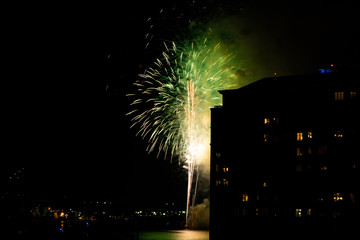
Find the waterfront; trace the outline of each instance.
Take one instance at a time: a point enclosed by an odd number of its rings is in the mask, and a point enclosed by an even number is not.
[[[209,231],[203,230],[167,230],[163,231],[148,231],[140,232],[139,235],[139,240],[209,240]]]

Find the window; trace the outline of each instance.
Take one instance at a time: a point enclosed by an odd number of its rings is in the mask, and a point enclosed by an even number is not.
[[[223,172],[229,172],[229,168],[228,165],[224,165],[223,168]]]
[[[308,163],[307,168],[309,172],[312,171],[313,166],[311,165],[313,164],[309,164]]]
[[[307,133],[307,137],[310,139],[312,139],[312,132],[310,131]]]
[[[351,169],[355,169],[359,168],[359,164],[357,162],[353,162],[351,166],[353,168]]]
[[[274,117],[273,120],[276,124],[279,124],[279,117]]]
[[[357,92],[355,91],[350,91],[350,99],[355,99],[357,95]]]
[[[318,151],[318,155],[325,155],[327,152],[327,146],[323,145],[324,146],[319,146]]]
[[[296,168],[297,173],[298,172],[302,172],[302,164],[301,163],[297,163]]]
[[[264,181],[266,182],[263,182],[263,186],[264,188],[268,187],[268,182]]]
[[[268,142],[269,140],[269,136],[270,138],[269,134],[264,134],[264,142]]]
[[[303,155],[303,152],[301,148],[297,147],[296,157],[297,155],[298,157]]]
[[[295,212],[295,216],[297,217],[301,217],[302,215],[302,209],[296,209]]]
[[[320,169],[322,172],[326,172],[328,169],[326,164],[324,163],[322,163],[320,167]]]
[[[248,195],[249,194],[246,193],[242,194],[242,200],[243,202],[247,202],[248,200]]]
[[[308,147],[307,152],[310,157],[312,154],[312,147]]]
[[[216,167],[215,171],[218,172],[219,172],[219,165],[217,163],[216,165],[215,169]]]
[[[343,138],[343,134],[342,130],[339,130],[335,131],[335,132],[333,136],[336,138]]]
[[[334,92],[334,100],[337,101],[344,100],[344,92]]]
[[[334,210],[333,213],[333,217],[335,218],[341,215],[341,212],[338,210]]]
[[[280,117],[279,119],[278,114],[272,113],[266,113],[264,119],[264,125],[271,125],[269,124],[274,125],[279,124],[279,121]]]
[[[354,205],[355,201],[355,194],[354,193],[350,193],[349,196],[351,203],[353,203]]]
[[[229,185],[229,181],[226,179],[217,179],[215,183],[216,183],[216,186],[222,186],[220,185],[227,186]]]
[[[272,141],[275,142],[279,142],[280,138],[279,134],[274,134],[272,138]]]
[[[342,201],[343,199],[342,194],[340,193],[334,193],[333,196],[333,200],[336,202]]]
[[[219,158],[220,158],[221,154],[220,153],[216,153],[216,157]]]
[[[311,209],[307,209],[306,213],[307,211],[306,215],[308,216],[311,216]]]
[[[265,216],[268,216],[269,212],[269,209],[267,208],[265,208],[264,211]]]
[[[303,133],[302,132],[298,132],[297,135],[297,141],[302,141],[303,139]]]
[[[248,209],[247,208],[243,208],[243,214],[242,212],[243,216],[247,216],[248,214]]]

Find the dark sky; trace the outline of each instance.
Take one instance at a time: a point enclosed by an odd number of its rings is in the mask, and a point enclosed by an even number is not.
[[[153,6],[135,3],[124,5],[104,2],[100,4],[70,5],[53,4],[33,6],[34,4],[9,6],[5,27],[2,31],[3,38],[2,51],[3,66],[2,77],[2,149],[1,187],[7,180],[7,175],[18,168],[24,167],[28,189],[34,197],[58,199],[65,198],[90,200],[108,198],[125,203],[145,204],[151,203],[157,205],[184,198],[186,176],[176,163],[172,163],[146,155],[144,142],[134,136],[134,131],[129,131],[130,121],[125,115],[128,111],[129,100],[125,95],[129,92],[143,62],[144,48],[144,34],[146,30],[146,19],[152,14],[161,10],[158,5]]]
[[[161,9],[168,10],[167,15],[171,21],[171,3],[139,3],[135,1],[127,6],[102,1],[102,3],[70,4],[14,4],[5,8],[6,16],[2,29],[2,42],[1,46],[2,70],[1,104],[2,114],[1,138],[2,142],[2,176],[19,167],[25,167],[31,192],[37,193],[41,196],[61,197],[65,195],[92,198],[112,197],[121,200],[142,202],[144,198],[153,203],[175,199],[184,200],[186,175],[176,163],[146,155],[143,142],[129,130],[129,120],[125,115],[128,110],[129,100],[124,96],[131,90],[131,84],[149,60],[149,53],[143,48],[147,42],[143,39],[150,26],[148,19],[152,17],[156,28],[167,21],[158,16]],[[255,4],[244,1],[244,6],[232,9],[236,14],[241,13],[242,24],[231,26],[240,30],[233,35],[244,39],[241,43],[250,43],[244,55],[250,68],[261,68],[259,76],[267,76],[277,69],[281,69],[288,73],[299,73],[303,61],[306,71],[317,64],[325,64],[333,60],[347,66],[356,66],[359,60],[357,12],[350,1],[330,5],[324,2],[307,1],[290,6],[285,6],[276,1],[269,5]],[[306,60],[313,61],[315,56],[317,61],[313,64],[306,64]],[[295,63],[288,67],[289,59],[296,59]],[[301,54],[305,48],[309,54]],[[276,65],[273,60],[274,56],[278,59]],[[313,33],[308,35],[300,33]]]

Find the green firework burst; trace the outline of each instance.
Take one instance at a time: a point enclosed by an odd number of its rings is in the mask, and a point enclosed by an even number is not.
[[[170,152],[171,160],[175,154],[188,170],[188,179],[186,213],[186,222],[188,222],[189,210],[191,199],[193,207],[195,202],[199,175],[199,164],[209,165],[210,141],[210,108],[223,103],[218,91],[239,87],[239,83],[236,78],[236,68],[232,65],[233,55],[222,48],[220,42],[212,42],[205,38],[200,41],[184,42],[179,45],[164,42],[164,49],[161,58],[156,59],[152,67],[143,74],[139,75],[140,79],[134,83],[138,92],[130,95],[136,98],[131,104],[135,109],[127,114],[132,116],[133,123],[131,127],[138,127],[137,135],[147,139],[149,143],[147,149],[149,153],[158,148],[158,156],[162,151],[166,157]],[[196,176],[195,185],[193,190],[193,181]]]
[[[239,86],[235,78],[235,69],[232,63],[233,55],[222,48],[220,43],[213,43],[206,38],[201,40],[177,45],[173,42],[164,44],[164,50],[161,55],[145,73],[139,75],[140,79],[135,82],[138,92],[130,95],[137,98],[131,103],[136,108],[128,114],[132,116],[132,127],[138,127],[138,135],[147,139],[149,143],[147,149],[149,153],[158,148],[158,154],[163,152],[172,156],[179,155],[182,160],[189,152],[189,148],[194,148],[194,144],[205,144],[209,143],[210,108],[221,104],[221,97],[217,90],[235,88]]]

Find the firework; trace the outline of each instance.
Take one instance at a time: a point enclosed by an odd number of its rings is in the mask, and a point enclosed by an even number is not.
[[[128,95],[136,97],[131,104],[135,109],[127,114],[131,116],[133,124],[130,126],[139,128],[137,134],[148,141],[148,146],[146,150],[150,153],[157,149],[157,157],[163,152],[165,157],[170,155],[171,159],[176,155],[180,161],[188,170],[188,182],[186,216],[187,220],[191,196],[193,192],[193,205],[196,194],[199,164],[209,161],[210,123],[210,108],[221,104],[222,100],[218,91],[238,87],[236,81],[232,81],[235,69],[231,63],[233,56],[221,47],[221,43],[213,43],[206,38],[194,41],[177,46],[174,42],[168,43],[164,42],[164,50],[162,54],[144,74],[140,74],[139,79],[134,84],[137,89],[137,93]]]

